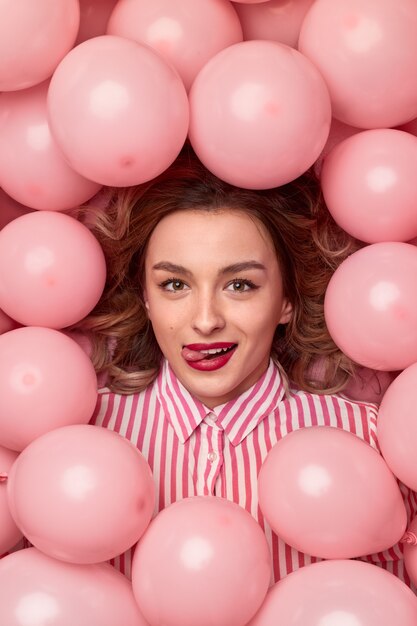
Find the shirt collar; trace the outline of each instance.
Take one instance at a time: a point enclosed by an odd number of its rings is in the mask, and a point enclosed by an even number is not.
[[[285,388],[281,378],[280,371],[271,358],[267,370],[255,384],[238,397],[212,409],[209,408],[191,394],[182,384],[174,373],[166,358],[164,358],[156,382],[156,392],[166,417],[173,427],[176,434],[182,443],[186,441],[209,413],[215,413],[217,417],[216,425],[223,429],[231,442],[235,446],[241,443],[246,436],[269,414],[274,410],[285,394]]]

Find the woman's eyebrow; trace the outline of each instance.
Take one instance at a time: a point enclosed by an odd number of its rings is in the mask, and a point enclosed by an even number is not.
[[[258,269],[266,271],[266,267],[260,262],[254,260],[244,261],[232,264],[219,269],[218,276],[230,273],[235,273],[251,269]],[[180,265],[171,263],[167,261],[160,261],[151,268],[154,270],[165,270],[174,273],[182,274],[191,277],[193,272]]]

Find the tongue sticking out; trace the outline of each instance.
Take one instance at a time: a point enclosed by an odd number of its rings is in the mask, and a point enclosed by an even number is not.
[[[186,347],[184,347],[181,353],[184,358],[189,361],[199,361],[205,358],[206,358],[207,355],[202,353],[198,351],[192,350]]]
[[[209,360],[221,355],[226,353],[224,352],[220,352],[217,354],[210,354],[210,355],[194,350],[184,347],[181,353],[186,360],[196,362],[205,359]],[[231,348],[227,351],[229,351],[233,348]]]

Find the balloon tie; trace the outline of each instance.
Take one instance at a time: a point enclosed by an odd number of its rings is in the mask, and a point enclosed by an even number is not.
[[[8,474],[5,472],[0,472],[0,483],[6,482],[8,478]]]
[[[410,531],[406,531],[404,535],[401,540],[401,543],[405,543],[411,545],[417,545],[417,535]]]

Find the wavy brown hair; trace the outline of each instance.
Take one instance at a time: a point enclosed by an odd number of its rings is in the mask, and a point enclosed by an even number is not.
[[[324,204],[319,182],[312,169],[288,184],[268,190],[249,190],[236,187],[221,180],[206,170],[187,143],[175,162],[162,174],[149,182],[134,187],[109,189],[108,205],[104,210],[91,207],[81,207],[78,217],[91,228],[102,246],[107,262],[107,281],[102,298],[90,315],[73,327],[89,334],[92,342],[92,359],[97,372],[106,372],[108,386],[115,392],[126,394],[141,391],[158,376],[162,354],[155,338],[145,307],[143,297],[145,255],[151,234],[161,219],[177,210],[192,210],[217,211],[225,209],[242,211],[265,226],[273,242],[283,277],[284,291],[293,308],[291,322],[277,327],[271,350],[271,357],[296,385],[307,391],[333,393],[342,389],[353,372],[353,363],[335,345],[328,332],[324,318],[324,295],[329,279],[340,262],[360,246],[335,224]],[[320,374],[314,381],[313,370],[317,361],[321,362]]]

